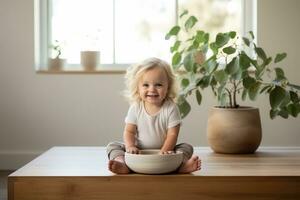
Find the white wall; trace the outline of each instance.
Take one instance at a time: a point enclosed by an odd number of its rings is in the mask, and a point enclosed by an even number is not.
[[[44,151],[53,146],[60,146],[65,145],[72,146],[83,145],[88,146],[105,145],[110,141],[122,139],[123,120],[128,106],[120,94],[123,88],[123,74],[80,74],[54,75],[38,74],[34,71],[33,36],[33,0],[0,0],[0,7],[0,149],[0,169],[19,167],[39,153]],[[300,0],[259,0],[258,5],[258,44],[265,47],[268,53],[274,53],[278,51],[286,51],[289,55],[283,67],[288,75],[295,83],[300,84],[300,63],[298,53],[299,38],[298,34],[300,30],[299,22],[295,22],[299,17]],[[300,146],[300,118],[286,120],[280,119],[270,120],[268,116],[268,99],[260,97],[258,101],[250,104],[260,107],[263,126],[263,146]],[[185,119],[179,140],[188,142],[196,146],[207,146],[205,133],[208,108],[216,102],[209,92],[205,92],[209,98],[204,99],[203,106],[193,110],[191,114]]]

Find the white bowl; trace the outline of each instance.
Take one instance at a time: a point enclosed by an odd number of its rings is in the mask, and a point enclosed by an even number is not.
[[[125,161],[127,166],[133,171],[138,173],[147,174],[160,174],[169,173],[174,171],[179,167],[182,162],[183,158],[183,153],[181,152],[177,152],[173,154],[159,154],[159,150],[151,150],[147,149],[149,150],[141,150],[139,154],[135,154],[125,153]]]

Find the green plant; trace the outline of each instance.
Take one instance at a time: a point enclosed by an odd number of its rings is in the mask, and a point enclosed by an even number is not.
[[[249,31],[248,36],[242,37],[238,36],[235,31],[226,32],[217,34],[215,40],[211,42],[209,33],[199,30],[194,27],[198,20],[195,16],[190,16],[186,10],[180,17],[183,21],[183,25],[177,25],[171,28],[164,39],[176,38],[170,49],[172,56],[172,66],[175,71],[179,71],[179,76],[181,87],[181,91],[178,100],[178,105],[183,118],[190,112],[191,107],[187,99],[188,96],[194,94],[200,106],[202,99],[201,90],[210,87],[217,98],[219,106],[229,108],[237,108],[241,106],[237,103],[237,96],[240,95],[243,101],[247,98],[254,101],[259,94],[265,94],[269,96],[270,106],[270,116],[272,119],[278,115],[286,119],[291,115],[296,118],[300,111],[300,101],[299,94],[300,86],[292,84],[288,81],[282,68],[277,65],[288,55],[285,53],[278,53],[274,59],[266,54],[262,47],[258,47],[254,40],[254,33]],[[183,40],[181,38],[182,34],[187,35],[187,39]]]
[[[55,40],[53,45],[51,45],[52,52],[54,56],[55,59],[61,58],[60,57],[62,53],[62,44],[57,40]]]

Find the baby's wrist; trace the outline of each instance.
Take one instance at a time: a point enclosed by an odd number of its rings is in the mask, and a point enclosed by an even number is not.
[[[125,145],[126,150],[127,149],[132,148],[136,148],[136,146],[134,145]]]
[[[128,146],[130,147],[125,147],[125,151],[128,153],[137,154],[139,153],[139,149],[135,146]]]
[[[161,153],[165,153],[169,152],[167,153],[174,152],[174,150],[170,149],[172,150],[168,149],[161,149],[160,151]]]

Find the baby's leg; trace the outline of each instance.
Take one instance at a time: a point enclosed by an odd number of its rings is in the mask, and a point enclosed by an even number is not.
[[[126,174],[130,173],[130,169],[127,166],[125,162],[124,156],[125,152],[125,145],[121,143],[117,142],[113,142],[107,145],[107,153],[109,161],[108,164],[108,169],[113,172],[119,174]]]
[[[194,155],[191,158],[183,162],[181,166],[179,167],[178,172],[179,173],[189,173],[200,170],[201,168],[201,161],[198,156]]]
[[[198,156],[194,155],[193,154],[193,148],[190,144],[184,143],[182,143],[175,146],[175,151],[178,151],[183,152],[184,157],[181,165],[178,170],[178,173],[188,173],[200,170],[201,168],[201,161]]]
[[[131,172],[129,168],[127,166],[124,159],[124,156],[119,156],[112,160],[109,160],[108,166],[109,170],[117,174],[127,174]]]

